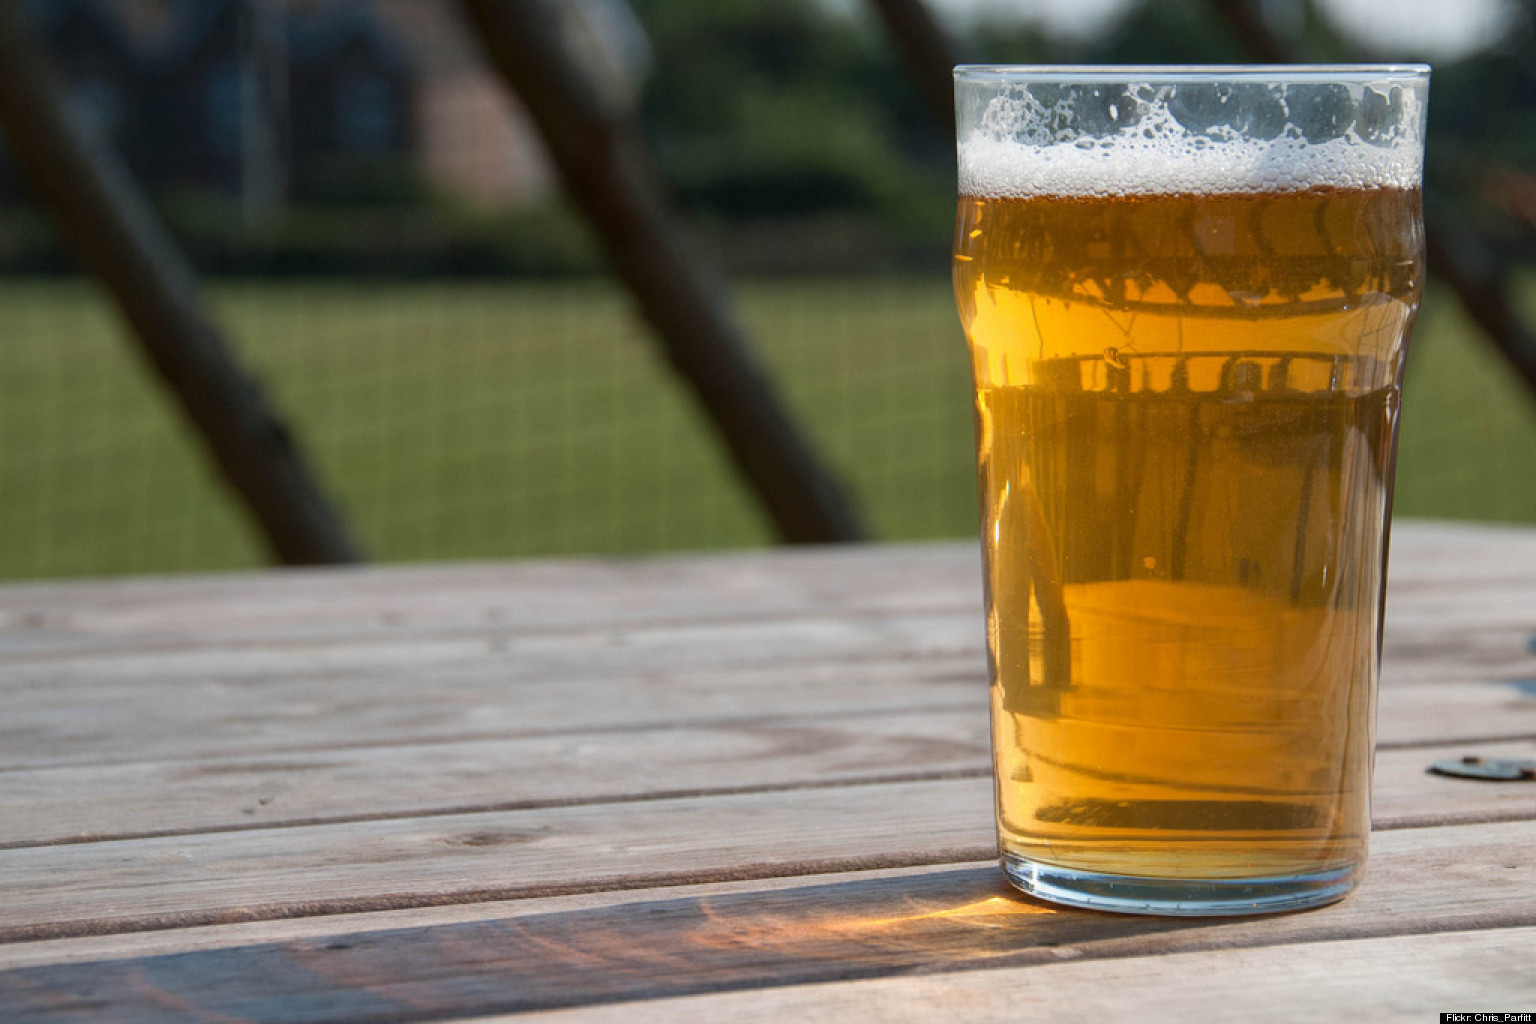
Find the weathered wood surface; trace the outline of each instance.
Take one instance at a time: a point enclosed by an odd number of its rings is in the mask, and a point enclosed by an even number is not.
[[[985,716],[974,711],[937,710],[881,716],[846,716],[814,723],[775,721],[352,748],[340,744],[333,750],[11,770],[0,788],[0,820],[6,823],[1,849],[401,818],[523,811],[579,803],[602,804],[655,798],[659,795],[714,796],[831,787],[861,787],[854,800],[881,799],[879,786],[950,779],[960,800],[989,799],[990,776]],[[1464,781],[1424,773],[1436,761],[1467,756],[1536,758],[1536,741],[1475,742],[1382,749],[1377,760],[1375,816],[1376,827],[1524,818],[1535,798],[1518,787],[1488,785],[1469,790]],[[74,800],[59,802],[60,792],[79,794]]]
[[[1275,1020],[1277,993],[1294,981],[1308,1006],[1362,1019],[1423,1019],[1477,993],[1528,1002],[1535,984],[1536,864],[1536,784],[1475,783],[1425,773],[1433,761],[1466,755],[1536,757],[1536,531],[1408,524],[1397,527],[1383,675],[1372,864],[1360,894],[1321,911],[1256,921],[1166,922],[1051,909],[1011,895],[994,867],[978,561],[970,544],[785,551],[677,558],[309,571],[0,587],[0,1020],[417,1020],[550,1010],[552,1019],[939,1019],[1017,1019],[1022,1012],[1072,1017],[1136,1005],[1140,1019],[1174,1019],[1193,1005],[1240,1020]]]
[[[994,968],[697,996],[669,1000],[650,1016],[627,1003],[516,1016],[523,1024],[606,1024],[650,1019],[686,1024],[697,1022],[839,1024],[852,1020],[899,1022],[968,1021],[983,1024],[1017,1024],[1021,1021],[1169,1021],[1214,1020],[1290,1024],[1300,1021],[1369,1021],[1373,1024],[1419,1024],[1440,1019],[1434,1007],[1484,1008],[1536,1004],[1536,975],[1518,968],[1536,945],[1536,928],[1515,928],[1450,936],[1412,936],[1207,951],[1191,954],[1082,960],[1077,947],[1058,947],[1052,954],[1062,959],[1021,968]],[[475,1020],[488,1024],[514,1019],[499,1015]]]
[[[220,923],[243,920],[470,902],[731,878],[767,878],[796,873],[990,859],[994,856],[989,793],[980,787],[943,783],[908,783],[865,791],[838,789],[657,800],[640,811],[608,804],[373,821],[332,826],[205,834],[5,851],[0,889],[7,893],[0,942]],[[1424,844],[1497,840],[1498,857],[1536,848],[1536,822],[1521,821],[1383,831],[1376,836],[1376,861],[1405,845],[1421,861]],[[1459,909],[1469,894],[1457,890],[1452,904]],[[1525,870],[1524,879],[1536,886],[1536,871]],[[1480,861],[1472,877],[1490,866]]]
[[[941,865],[920,873],[849,873],[766,890],[755,887],[697,897],[684,888],[607,906],[567,908],[550,899],[535,913],[424,927],[408,924],[87,963],[36,963],[0,973],[0,994],[9,1006],[39,1013],[110,992],[115,1020],[154,1021],[172,996],[213,1019],[246,1019],[253,1005],[264,1021],[418,1019],[639,999],[654,1000],[705,992],[1001,967],[1033,967],[1074,959],[1113,960],[1311,943],[1313,970],[1351,971],[1337,944],[1407,934],[1438,938],[1442,948],[1459,947],[1468,932],[1491,934],[1536,926],[1536,882],[1528,868],[1534,825],[1499,826],[1493,839],[1464,826],[1385,833],[1367,883],[1355,897],[1325,911],[1258,920],[1184,921],[1113,916],[1047,907],[1012,897],[991,863]],[[1529,959],[1504,963],[1513,994],[1536,982]],[[356,1007],[340,1018],[318,1017],[316,1007],[351,1003]],[[1155,982],[1157,968],[1141,965],[1142,981]]]

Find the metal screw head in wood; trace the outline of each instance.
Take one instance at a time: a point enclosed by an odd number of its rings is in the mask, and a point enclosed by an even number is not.
[[[1486,758],[1475,756],[1465,756],[1458,759],[1443,760],[1433,764],[1427,771],[1440,775],[1484,781],[1536,781],[1536,760],[1504,759]]]

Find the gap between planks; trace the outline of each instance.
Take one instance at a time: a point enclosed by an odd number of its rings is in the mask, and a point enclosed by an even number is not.
[[[337,997],[351,998],[354,1015],[368,1019],[432,1019],[599,1003],[615,1004],[612,1013],[662,1010],[666,1019],[737,1019],[731,1012],[673,1017],[670,1008],[730,1008],[729,993],[766,1010],[788,1010],[807,983],[839,982],[830,992],[845,1012],[857,1000],[836,998],[885,985],[989,985],[1003,1008],[1019,1009],[1008,994],[1035,982],[1061,1000],[1127,974],[1154,984],[1185,1011],[1192,997],[1215,989],[1166,984],[1163,965],[1186,965],[1195,977],[1228,968],[1227,989],[1246,992],[1245,974],[1281,971],[1317,973],[1358,993],[1361,943],[1412,944],[1430,967],[1458,949],[1489,960],[1460,964],[1454,974],[1479,980],[1482,998],[1530,992],[1536,979],[1518,951],[1528,947],[1533,911],[1528,887],[1510,904],[1468,914],[1459,904],[1457,879],[1407,877],[1395,862],[1348,900],[1316,911],[1251,918],[1173,919],[1100,914],[1049,906],[1009,891],[995,865],[936,865],[926,871],[806,878],[787,884],[638,891],[628,903],[554,898],[499,916],[375,929],[356,917],[336,920],[336,931],[316,931],[312,920],[269,941],[232,945],[189,934],[185,952],[157,936],[45,944],[45,954],[0,973],[0,995],[43,1020],[80,991],[97,992],[115,1020],[158,1021],[167,1004],[198,1008],[214,1020],[243,1006],[242,1020],[260,1006],[262,1019],[313,1019]],[[85,960],[72,954],[92,949],[115,951],[118,959]],[[758,1019],[804,1019],[794,1011]],[[955,1019],[956,1006],[932,1019]],[[1078,978],[1057,971],[1069,963]],[[1381,991],[1367,989],[1379,1008]]]
[[[216,761],[147,763],[134,767],[57,767],[12,772],[0,796],[0,819],[12,823],[0,850],[473,814],[525,812],[552,808],[840,788],[876,787],[923,781],[972,780],[983,787],[991,775],[987,731],[975,715],[949,710],[861,721],[858,728],[753,722],[729,729],[674,729],[575,745],[538,741],[432,745],[278,761],[235,757]],[[1521,786],[1425,775],[1431,763],[1473,754],[1485,757],[1529,757],[1534,753],[1532,740],[1494,743],[1457,742],[1379,750],[1375,783],[1377,829],[1436,823],[1516,820],[1532,810]]]
[[[234,822],[214,825],[104,834],[85,834],[30,841],[0,841],[0,851],[47,847],[257,831],[484,814],[516,813],[549,809],[766,794],[913,783],[990,778],[990,768],[894,773],[872,776],[753,785],[706,787],[626,793],[610,793],[581,797],[539,799],[349,814],[340,814],[254,823]]]
[[[990,814],[990,787],[959,781],[889,786],[884,801],[833,790],[656,802],[647,813],[615,819],[606,807],[557,808],[535,814],[480,815],[277,830],[240,836],[220,835],[12,851],[0,856],[0,941],[9,941],[553,895],[568,893],[992,858],[996,854]],[[1376,838],[1389,866],[1407,856],[1422,870],[1482,886],[1457,897],[1468,908],[1512,884],[1526,911],[1536,915],[1527,851],[1536,839],[1536,822],[1527,818],[1498,823],[1381,831]],[[471,878],[503,880],[498,884],[464,885]]]

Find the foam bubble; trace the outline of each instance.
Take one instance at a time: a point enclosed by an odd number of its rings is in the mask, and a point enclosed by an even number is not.
[[[1210,114],[1183,106],[1174,89],[1131,85],[1110,95],[1071,95],[1046,106],[1024,89],[992,96],[966,132],[958,146],[960,191],[964,195],[1002,197],[1091,197],[1181,193],[1224,194],[1306,190],[1319,187],[1347,189],[1419,187],[1422,176],[1419,97],[1411,90],[1395,91],[1389,102],[1382,93],[1343,94],[1336,110],[1327,109],[1328,93],[1291,94],[1289,111],[1280,103],[1279,93],[1265,94],[1278,113],[1272,124],[1252,127],[1267,110],[1240,109],[1234,104]]]

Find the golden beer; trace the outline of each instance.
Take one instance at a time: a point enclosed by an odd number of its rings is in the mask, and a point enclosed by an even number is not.
[[[961,194],[957,217],[953,283],[973,357],[999,836],[1008,872],[1025,889],[1058,899],[1052,879],[1091,880],[1065,902],[1155,912],[1238,913],[1246,884],[1301,879],[1308,894],[1288,903],[1257,884],[1252,910],[1325,901],[1348,891],[1363,865],[1369,831],[1376,675],[1401,367],[1421,283],[1422,245],[1416,187],[1289,184],[1283,188],[1024,196]],[[1137,879],[1154,895],[1137,907]]]

